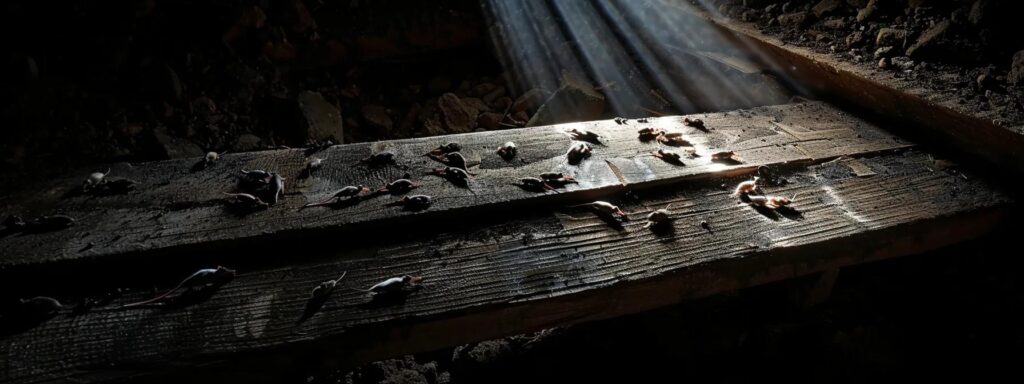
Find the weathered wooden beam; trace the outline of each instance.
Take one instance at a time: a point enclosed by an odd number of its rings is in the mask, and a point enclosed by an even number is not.
[[[937,171],[928,154],[912,150],[781,169],[787,184],[765,187],[769,194],[795,196],[794,212],[760,211],[738,201],[721,183],[732,185],[743,177],[711,177],[673,184],[672,191],[651,189],[617,201],[630,216],[621,231],[582,209],[563,208],[554,213],[520,216],[518,221],[494,223],[425,240],[400,240],[353,249],[319,250],[309,261],[244,272],[210,299],[190,307],[174,309],[145,308],[119,309],[116,305],[147,297],[145,293],[132,294],[76,318],[61,316],[32,329],[0,339],[0,372],[5,381],[28,382],[51,380],[107,380],[186,367],[190,374],[222,372],[230,378],[230,367],[245,369],[264,364],[326,369],[351,363],[550,327],[638,312],[706,295],[863,262],[920,252],[982,235],[1010,216],[1010,200],[981,180],[959,172]],[[425,276],[424,287],[396,304],[371,306],[365,293],[341,289],[310,320],[298,323],[312,287],[343,272],[348,270],[345,287],[365,287],[387,276],[415,273]],[[672,231],[656,233],[642,227],[647,212],[672,204]]]
[[[43,215],[59,212],[78,219],[76,227],[56,232],[0,237],[0,274],[37,266],[55,274],[55,262],[93,263],[148,266],[166,259],[180,260],[185,255],[237,254],[241,248],[263,249],[288,240],[312,241],[349,234],[390,234],[423,229],[454,218],[537,207],[556,201],[583,201],[587,198],[727,172],[750,172],[759,166],[818,161],[846,155],[860,155],[905,148],[911,145],[859,119],[822,103],[804,103],[702,115],[708,132],[684,125],[681,117],[651,118],[649,122],[630,120],[623,124],[611,120],[451,136],[335,146],[312,155],[327,159],[309,179],[300,177],[309,157],[299,149],[225,155],[220,161],[201,171],[190,171],[197,158],[142,164],[113,164],[110,178],[124,177],[137,181],[137,192],[113,196],[65,196],[77,187],[88,172],[55,179],[5,198],[3,214]],[[433,196],[434,206],[423,212],[406,212],[399,208],[382,206],[398,197],[383,196],[340,209],[321,207],[302,209],[303,204],[318,201],[342,186],[361,184],[375,186],[408,173],[424,185],[413,192]],[[243,216],[229,213],[221,202],[224,192],[238,191],[236,174],[242,169],[262,169],[278,172],[288,179],[285,199],[270,209]],[[423,175],[441,165],[422,155],[447,140],[461,143],[476,175],[468,189],[457,187],[441,178]],[[683,159],[685,166],[671,165],[651,155],[662,145],[637,140],[637,128],[655,127],[685,134],[701,157]],[[513,185],[519,178],[551,171],[561,171],[579,180],[559,193],[536,194]],[[604,145],[594,145],[593,156],[577,165],[568,164],[564,154],[573,142],[564,131],[575,128],[597,131],[603,136]],[[370,167],[358,164],[359,160],[381,150],[394,151],[398,166]],[[509,139],[519,144],[519,156],[510,162],[500,159],[493,150]],[[731,149],[744,159],[742,164],[713,163],[710,153]]]
[[[1024,127],[998,123],[1002,119],[996,110],[984,111],[973,110],[960,103],[955,92],[936,91],[915,80],[898,77],[891,72],[878,70],[870,66],[859,65],[802,47],[787,44],[780,39],[760,32],[754,24],[712,15],[706,12],[695,11],[692,6],[680,5],[676,9],[696,16],[720,30],[723,36],[747,48],[752,57],[773,72],[780,74],[816,95],[848,104],[901,123],[892,125],[894,132],[913,134],[916,140],[941,145],[1017,174],[1024,174],[1024,158],[1018,153],[1024,145]]]

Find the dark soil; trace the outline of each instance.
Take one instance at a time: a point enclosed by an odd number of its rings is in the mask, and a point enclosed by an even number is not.
[[[21,180],[65,172],[71,167],[117,161],[145,161],[202,155],[209,151],[249,151],[281,146],[300,147],[329,141],[336,143],[443,134],[448,127],[430,130],[422,123],[437,113],[436,98],[447,91],[463,98],[480,96],[473,89],[483,83],[503,87],[502,70],[486,49],[480,6],[473,0],[361,2],[357,1],[221,0],[194,2],[185,0],[81,1],[18,1],[0,4],[0,21],[5,43],[0,100],[0,181],[6,186]],[[488,104],[509,103],[516,95],[510,90]],[[336,129],[311,124],[336,118]]]
[[[1020,24],[1021,2],[1010,0],[802,0],[781,1],[759,0],[712,0],[715,11],[738,20],[753,23],[766,34],[780,38],[786,43],[808,48],[869,70],[887,72],[900,79],[910,81],[913,88],[921,87],[942,95],[954,95],[957,102],[967,111],[988,117],[998,125],[1019,130],[1024,129],[1024,41]]]

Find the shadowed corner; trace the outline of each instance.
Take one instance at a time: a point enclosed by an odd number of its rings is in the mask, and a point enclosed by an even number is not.
[[[209,167],[211,163],[207,161],[204,159],[200,159],[197,163],[193,164],[194,165],[190,168],[190,172],[193,173],[199,172],[204,170]]]
[[[51,313],[23,313],[18,312],[14,313],[0,315],[0,339],[17,334],[25,332],[42,324],[56,316],[57,312]]]

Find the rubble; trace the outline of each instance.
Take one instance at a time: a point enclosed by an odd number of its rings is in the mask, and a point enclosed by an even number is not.
[[[893,46],[902,47],[904,43],[907,34],[905,30],[894,28],[881,28],[878,33],[874,44],[879,47]]]
[[[906,53],[907,56],[914,56],[920,50],[933,43],[940,36],[947,31],[951,24],[950,20],[944,20],[937,23],[919,36],[914,44],[907,48]]]
[[[762,12],[764,17],[756,19],[753,26],[787,44],[794,44],[818,53],[830,54],[837,60],[857,65],[869,71],[883,69],[892,75],[939,94],[948,95],[953,89],[959,106],[1007,127],[1021,126],[1024,121],[1024,103],[1019,102],[1024,94],[1024,69],[1020,69],[1024,56],[1012,61],[1008,54],[1022,49],[1015,37],[1019,32],[1013,18],[1017,13],[1014,1],[978,0],[949,1],[919,0],[897,1],[873,0],[849,0],[842,2],[815,0],[793,0],[765,5],[745,2],[741,0],[719,0],[718,3],[728,3],[732,19],[743,20],[739,15],[751,10]]]
[[[154,138],[159,147],[160,152],[163,158],[167,159],[171,159],[193,157],[202,157],[205,153],[202,148],[186,139],[173,136],[167,133],[165,129],[154,129],[152,132]]]
[[[500,128],[500,123],[502,119],[502,115],[498,113],[490,112],[486,112],[479,115],[477,119],[477,123],[479,127],[489,130],[494,130]]]
[[[780,15],[777,19],[779,23],[784,26],[801,26],[807,24],[810,20],[809,16],[807,12],[796,12]]]
[[[1012,62],[1007,78],[1007,81],[1011,84],[1016,85],[1024,83],[1024,50],[1022,50],[1017,52],[1013,55]]]
[[[843,4],[843,0],[822,0],[812,8],[814,15],[819,18],[834,12],[838,10]]]
[[[514,101],[511,106],[510,111],[514,113],[524,111],[528,113],[534,113],[543,103],[547,99],[547,94],[542,88],[534,88],[525,92]]]
[[[471,115],[471,110],[464,105],[457,95],[450,93],[445,93],[439,97],[437,101],[444,125],[448,133],[464,133],[472,131],[475,127],[476,123],[476,116]]]
[[[968,14],[968,21],[975,25],[982,24],[985,19],[989,6],[989,0],[976,0],[972,5]]]
[[[876,10],[876,0],[871,0],[861,8],[858,11],[856,17],[856,22],[863,22],[869,19]]]
[[[342,117],[337,108],[323,98],[321,94],[316,92],[306,91],[299,94],[298,99],[298,104],[301,109],[305,119],[306,130],[305,134],[306,142],[321,142],[329,140],[339,144],[344,140]]]
[[[393,122],[386,108],[382,106],[374,104],[366,104],[360,109],[360,113],[364,121],[377,132],[380,136],[387,136],[391,131],[393,127]]]
[[[239,136],[235,142],[231,147],[233,152],[243,152],[257,150],[261,148],[261,141],[260,137],[249,133],[247,133]]]
[[[585,81],[567,73],[563,73],[560,88],[554,92],[529,120],[525,126],[541,126],[573,121],[587,121],[599,119],[605,108],[605,98],[591,85]]]

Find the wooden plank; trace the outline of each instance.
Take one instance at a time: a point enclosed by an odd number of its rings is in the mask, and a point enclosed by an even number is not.
[[[715,16],[686,5],[676,5],[677,10],[694,15],[722,32],[722,36],[748,49],[759,63],[815,94],[899,122],[892,127],[902,134],[912,135],[915,141],[949,147],[1006,171],[1024,175],[1024,160],[1019,150],[1024,144],[1024,126],[1010,126],[998,122],[1003,120],[996,110],[981,111],[969,109],[960,102],[956,92],[937,91],[919,82],[895,75],[889,71],[880,71],[872,65],[857,64],[806,48],[792,45],[758,31],[756,24]]]
[[[748,171],[759,166],[828,159],[844,155],[864,154],[910,147],[911,145],[861,120],[822,103],[803,103],[700,116],[711,130],[706,132],[682,125],[682,117],[651,118],[647,123],[604,121],[385,142],[335,146],[314,155],[326,159],[322,168],[309,179],[300,178],[307,160],[303,150],[284,150],[226,155],[217,164],[198,172],[189,171],[196,158],[145,164],[114,164],[110,177],[124,177],[138,181],[138,192],[110,197],[75,196],[61,197],[80,184],[83,173],[59,178],[6,198],[2,214],[42,215],[60,211],[79,220],[74,228],[57,232],[0,238],[0,271],[42,265],[52,272],[52,261],[69,261],[149,264],[160,259],[189,254],[222,254],[244,245],[259,250],[284,240],[338,235],[350,231],[401,232],[465,214],[485,215],[494,210],[513,210],[558,201],[578,201],[622,191],[629,187],[640,187],[725,171]],[[388,195],[338,210],[324,207],[301,209],[304,204],[320,200],[342,186],[360,184],[379,185],[381,179],[395,179],[407,172],[424,183],[416,192],[435,197],[433,207],[423,212],[405,212],[398,208],[381,206],[396,199]],[[289,180],[285,199],[271,209],[244,216],[231,215],[220,202],[223,193],[237,190],[235,173],[242,169],[264,169],[279,172]],[[461,142],[469,159],[480,164],[470,169],[477,174],[469,190],[456,187],[441,178],[421,176],[439,164],[421,155],[445,141]],[[686,166],[673,166],[650,155],[660,145],[637,140],[636,128],[652,126],[685,133],[702,157],[685,160]],[[570,184],[563,193],[540,196],[511,185],[521,177],[559,170],[575,177],[580,184]],[[594,155],[577,166],[567,164],[564,154],[572,142],[564,132],[573,128],[592,130],[604,135],[605,145],[594,145]],[[352,165],[372,153],[386,149],[396,153],[400,167],[371,168]],[[744,164],[726,165],[711,162],[708,153],[721,150],[734,150],[746,160]],[[509,139],[519,144],[519,157],[509,163],[497,157],[492,149]]]
[[[796,196],[794,205],[800,215],[782,215],[759,211],[737,201],[719,183],[734,184],[743,177],[722,177],[678,183],[670,190],[648,190],[617,201],[632,218],[620,232],[583,210],[568,208],[546,214],[520,213],[518,221],[493,220],[471,231],[460,231],[422,240],[399,240],[353,249],[320,251],[317,260],[244,272],[208,300],[188,308],[119,310],[116,305],[146,297],[145,293],[132,294],[81,316],[55,318],[31,330],[0,339],[0,380],[20,383],[53,380],[99,381],[174,369],[194,375],[237,372],[224,367],[280,366],[325,369],[350,363],[641,311],[715,293],[862,262],[914,253],[979,236],[1010,217],[1011,200],[974,176],[933,170],[929,155],[913,150],[857,159],[875,175],[860,178],[843,161],[784,167],[779,174],[790,182],[781,187],[767,187],[769,194]],[[313,286],[342,272],[348,271],[344,285],[363,288],[386,276],[416,273],[426,277],[424,288],[395,305],[371,306],[362,292],[338,290],[320,312],[306,322],[296,324]],[[675,220],[669,233],[657,234],[641,227],[646,213],[672,203]],[[708,219],[710,232],[697,224]]]

